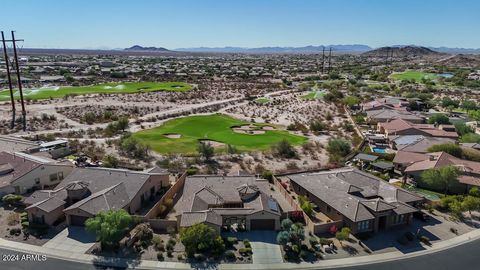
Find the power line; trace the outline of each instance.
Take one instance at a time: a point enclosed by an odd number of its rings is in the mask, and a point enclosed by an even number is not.
[[[1,30],[3,48],[8,80],[11,100],[12,106],[12,120],[11,127],[13,130],[15,123],[15,112],[16,114],[15,103],[12,81],[11,80],[10,65],[14,66],[17,78],[17,82],[19,91],[21,105],[22,109],[22,113],[23,131],[26,131],[26,112],[24,100],[23,96],[22,81],[20,71],[17,51],[16,44],[17,41],[24,41],[19,39],[15,39],[14,32],[15,31],[11,31],[12,40],[6,40],[4,36],[4,32]],[[9,63],[9,58],[7,53],[7,49],[6,42],[12,42],[13,46],[14,58],[14,65]]]
[[[7,53],[6,42],[3,31],[1,31],[2,40],[4,57],[6,67],[7,77],[9,88],[11,101],[12,111],[12,119],[10,127],[12,129],[14,128],[15,120],[15,113],[16,113],[14,96],[13,92],[13,88],[11,78],[9,63],[9,58]]]

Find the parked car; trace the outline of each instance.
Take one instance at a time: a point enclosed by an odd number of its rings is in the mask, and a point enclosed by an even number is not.
[[[429,221],[430,217],[430,216],[420,211],[413,213],[413,217],[422,221],[425,222]]]

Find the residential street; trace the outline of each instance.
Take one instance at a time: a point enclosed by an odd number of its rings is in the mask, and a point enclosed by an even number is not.
[[[448,270],[452,269],[473,270],[478,269],[478,252],[480,252],[480,240],[475,241],[435,253],[396,261],[374,264],[356,266],[339,268],[334,268],[340,270],[422,270],[427,269]],[[0,268],[3,270],[16,270],[23,269],[28,270],[32,269],[39,270],[62,269],[114,269],[80,263],[50,258],[43,262],[28,262],[24,261],[18,262],[0,262]],[[22,254],[3,249],[0,249],[2,256],[6,254]],[[299,264],[295,269],[307,269]],[[308,269],[317,269],[312,265],[308,267]],[[269,269],[263,265],[261,269]],[[220,265],[219,269],[224,268]]]

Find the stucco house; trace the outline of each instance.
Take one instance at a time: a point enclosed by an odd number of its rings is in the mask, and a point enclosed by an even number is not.
[[[70,163],[61,163],[51,159],[35,156],[20,152],[16,152],[12,153],[8,152],[0,152],[0,196],[11,193],[20,194],[24,194],[38,189],[42,189],[55,186],[61,182],[73,169],[73,165]]]
[[[406,121],[402,119],[394,119],[390,121],[377,124],[377,128],[378,132],[384,134],[386,138],[390,139],[395,138],[399,135],[421,135],[429,137],[446,138],[452,139],[454,140],[458,139],[458,135],[453,125],[445,125],[423,124],[417,124]]]
[[[320,211],[333,220],[342,220],[344,226],[349,227],[354,234],[365,232],[375,232],[397,226],[410,224],[413,213],[418,211],[417,206],[424,201],[424,198],[388,183],[381,179],[362,171],[352,168],[341,168],[333,170],[314,173],[307,173],[288,175],[291,188],[299,195],[305,196],[317,206],[317,211]]]
[[[278,203],[269,193],[270,188],[267,180],[263,179],[259,179],[253,176],[190,176],[185,179],[182,197],[178,201],[176,206],[178,227],[186,227],[200,223],[206,224],[220,231],[222,227],[242,227],[247,230],[279,230],[282,211]]]
[[[96,168],[75,168],[54,190],[42,190],[34,192],[31,196],[25,199],[26,209],[30,221],[32,222],[51,225],[60,220],[66,219],[68,225],[82,226],[87,219],[96,215],[101,211],[113,209],[124,209],[131,214],[135,214],[141,210],[157,193],[170,186],[169,179],[169,174],[165,172],[157,172],[154,170],[140,172],[120,169]]]

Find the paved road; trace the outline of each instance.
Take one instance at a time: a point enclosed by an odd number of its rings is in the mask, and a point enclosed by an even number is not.
[[[365,265],[361,266],[346,267],[334,268],[337,270],[425,270],[429,269],[442,270],[476,270],[480,269],[478,255],[480,252],[480,239],[476,241],[435,253],[417,257],[389,262]],[[52,258],[47,258],[47,260],[42,262],[28,262],[24,261],[16,262],[6,262],[0,261],[0,269],[5,270],[28,270],[32,269],[39,270],[52,270],[59,269],[63,270],[98,269],[113,269],[111,268],[104,268],[86,264],[66,261]],[[0,249],[0,254],[22,254],[2,249]],[[302,269],[301,265],[296,269]]]

